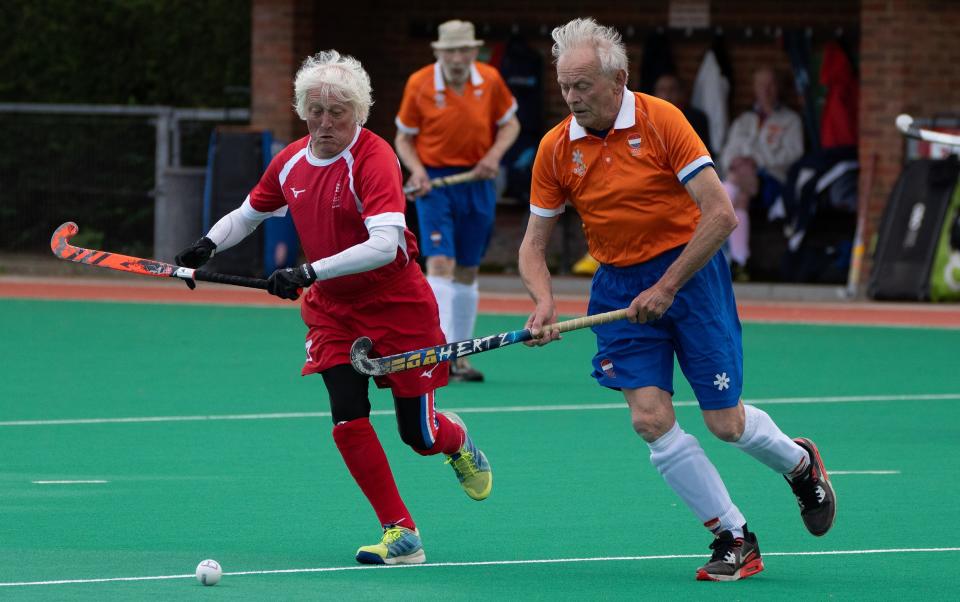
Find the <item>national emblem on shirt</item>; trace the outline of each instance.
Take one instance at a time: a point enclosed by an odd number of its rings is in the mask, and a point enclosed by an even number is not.
[[[640,155],[641,153],[642,137],[637,134],[632,134],[627,138],[627,142],[629,149],[631,155],[636,157]]]
[[[339,208],[341,205],[342,188],[343,180],[339,179],[336,184],[332,201],[331,208]]]
[[[435,104],[438,109],[442,109],[445,108],[445,93],[442,91],[438,91],[434,97]]]
[[[586,166],[584,162],[582,152],[578,149],[574,149],[572,159],[574,165],[573,172],[576,176],[582,177],[586,174]]]

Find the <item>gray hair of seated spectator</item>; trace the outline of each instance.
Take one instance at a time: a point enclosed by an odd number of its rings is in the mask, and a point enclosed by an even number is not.
[[[601,69],[605,74],[613,75],[618,71],[629,73],[627,55],[621,34],[615,28],[600,25],[592,18],[577,18],[562,26],[554,28],[551,34],[554,41],[552,48],[552,55],[555,60],[568,51],[576,48],[587,47],[595,49],[599,60]]]
[[[305,59],[295,77],[294,89],[295,95],[294,107],[299,117],[305,120],[307,116],[308,93],[315,90],[323,97],[348,104],[353,110],[358,123],[362,125],[367,121],[373,101],[370,77],[357,59],[348,55],[341,55],[337,50],[325,50]]]

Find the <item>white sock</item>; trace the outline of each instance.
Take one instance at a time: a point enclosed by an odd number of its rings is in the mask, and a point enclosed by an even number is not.
[[[458,340],[452,337],[453,331],[453,303],[454,291],[452,279],[434,276],[428,276],[427,280],[433,291],[438,305],[440,322],[441,328],[448,342]]]
[[[810,459],[808,453],[780,430],[767,413],[751,405],[744,405],[745,419],[744,431],[740,439],[732,444],[777,472],[784,475],[801,474],[809,465]]]
[[[750,255],[749,241],[750,229],[750,221],[749,212],[744,209],[735,209],[735,214],[739,220],[739,224],[729,236],[730,250],[730,256],[731,260],[741,265],[746,265],[748,259]]]
[[[735,537],[743,537],[742,528],[746,521],[737,507],[733,504],[726,488],[713,464],[708,459],[695,437],[684,432],[676,422],[670,430],[652,443],[647,443],[651,451],[650,461],[655,466],[669,486],[674,490],[705,526],[716,534],[729,529]]]
[[[464,284],[454,281],[452,285],[452,338],[447,337],[449,341],[459,341],[469,339],[473,337],[478,308],[479,295],[478,290],[478,281],[475,280],[472,284]]]

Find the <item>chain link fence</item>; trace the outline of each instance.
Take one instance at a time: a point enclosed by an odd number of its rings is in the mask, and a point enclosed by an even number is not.
[[[184,109],[156,106],[63,105],[0,103],[0,127],[5,135],[0,138],[0,251],[16,253],[49,253],[49,238],[55,227],[68,220],[81,225],[75,244],[141,256],[150,256],[153,251],[155,210],[163,201],[165,171],[172,167],[205,165],[210,132],[219,124],[248,122],[249,112],[245,109]]]

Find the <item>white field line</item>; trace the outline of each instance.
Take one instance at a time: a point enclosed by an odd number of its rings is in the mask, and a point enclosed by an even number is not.
[[[898,470],[829,470],[827,474],[831,477],[838,475],[898,475],[902,472]]]
[[[450,567],[497,566],[606,562],[690,559],[703,558],[703,553],[697,554],[684,554],[571,558],[457,562],[427,563],[416,565],[356,565],[336,567],[260,570],[225,572],[224,576],[338,572],[364,570],[409,569],[422,569]],[[923,553],[941,553],[960,552],[960,547],[943,547],[939,548],[906,548],[816,551],[802,552],[763,552],[764,557],[781,556],[787,557],[806,556],[824,556]],[[23,582],[0,582],[0,587],[33,586],[136,581],[146,581],[195,578],[194,574],[171,575],[57,580]]]
[[[46,485],[59,484],[105,484],[110,481],[105,480],[36,480],[31,482],[34,484]]]
[[[289,413],[272,413],[130,417],[0,421],[0,427],[45,426],[126,423],[176,422],[322,418],[331,416],[330,412],[291,412]],[[845,403],[903,401],[941,401],[960,400],[960,393],[941,394],[873,395],[778,398],[745,400],[747,404],[756,405],[828,404]],[[532,405],[455,408],[444,408],[455,412],[468,414],[567,411],[626,410],[625,402],[615,403]],[[674,401],[674,406],[681,407],[698,406],[697,401]],[[373,410],[371,415],[393,415],[395,410]]]
[[[960,325],[919,323],[915,324],[901,323],[869,322],[870,315],[863,315],[862,321],[838,321],[820,320],[813,318],[808,319],[800,318],[794,320],[775,318],[740,318],[745,323],[771,325],[790,325],[865,328],[917,329],[924,330],[938,330],[942,329],[951,330],[960,329]]]

